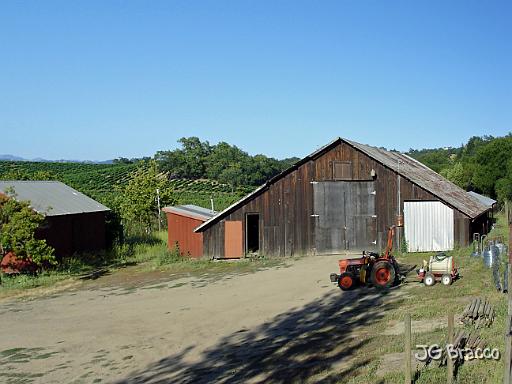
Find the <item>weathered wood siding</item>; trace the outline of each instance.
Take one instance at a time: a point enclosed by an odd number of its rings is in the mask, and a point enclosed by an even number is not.
[[[224,257],[224,221],[241,220],[243,224],[243,231],[245,235],[245,214],[257,212],[260,216],[260,248],[263,254],[270,256],[285,256],[315,253],[315,248],[313,208],[313,187],[312,182],[333,180],[333,162],[337,161],[352,162],[352,181],[374,181],[376,193],[377,235],[378,247],[382,249],[385,245],[388,227],[396,223],[398,178],[396,173],[348,144],[340,143],[316,158],[303,164],[271,185],[259,194],[220,221],[204,231],[204,254],[210,257]],[[402,177],[400,183],[401,200],[400,202],[402,211],[404,200],[440,200],[432,194]],[[469,243],[470,219],[454,209],[455,242],[464,245]],[[376,174],[374,179],[371,175],[372,168]],[[243,246],[245,252],[245,240]]]

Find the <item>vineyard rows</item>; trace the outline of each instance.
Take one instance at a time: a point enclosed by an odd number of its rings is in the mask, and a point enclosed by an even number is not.
[[[108,205],[115,193],[116,187],[125,185],[130,180],[130,174],[137,169],[137,164],[110,164],[27,162],[0,161],[0,179],[24,177],[30,179],[36,179],[38,174],[46,173],[49,178],[61,181],[103,203]],[[206,207],[210,207],[210,198],[214,197],[215,209],[223,209],[252,189],[245,187],[234,189],[229,185],[219,183],[215,181],[203,179],[194,180],[184,179],[173,179],[168,181],[170,187],[173,191],[178,204],[194,204]]]

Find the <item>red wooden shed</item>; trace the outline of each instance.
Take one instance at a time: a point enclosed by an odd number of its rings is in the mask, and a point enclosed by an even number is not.
[[[178,206],[166,207],[161,210],[166,212],[168,228],[168,248],[171,249],[178,245],[181,255],[196,258],[203,256],[203,234],[193,232],[196,228],[214,216],[217,212],[194,205],[182,205]]]
[[[106,248],[106,240],[105,215],[110,209],[80,192],[58,181],[0,181],[0,195],[10,196],[9,190],[14,193],[14,198],[19,201],[28,201],[33,210],[45,216],[45,221],[36,232],[36,238],[46,240],[47,244],[54,248],[58,260],[76,253],[95,252]]]

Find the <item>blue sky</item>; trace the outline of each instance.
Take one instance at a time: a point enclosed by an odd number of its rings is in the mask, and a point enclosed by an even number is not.
[[[373,145],[402,149],[459,145],[474,135],[503,135],[512,130],[512,32],[511,1],[208,1],[65,1],[0,1],[0,127],[2,146],[0,152],[32,157],[104,160],[121,156],[137,157],[176,147],[176,140],[183,136],[197,136],[210,142],[227,141],[253,154],[262,153],[276,157],[303,156],[338,136]]]

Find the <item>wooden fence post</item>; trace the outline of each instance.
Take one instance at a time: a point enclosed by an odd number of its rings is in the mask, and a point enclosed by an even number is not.
[[[512,326],[512,293],[509,287],[508,289],[507,296],[508,302],[507,315],[505,321],[505,349],[503,358],[504,360],[504,367],[503,384],[512,384],[511,361],[512,363],[512,332],[511,334]],[[510,284],[512,276],[512,265],[509,264],[508,273],[508,284]],[[509,261],[511,251],[509,246]],[[509,244],[510,247],[510,241]]]
[[[505,335],[504,367],[504,371],[503,384],[511,384],[512,382],[511,364],[512,358],[512,336],[511,332],[512,328],[512,287],[507,287],[508,289],[507,295],[508,301],[507,317],[505,322],[506,326]],[[508,284],[512,284],[511,276],[512,278],[512,216],[511,212],[512,208],[510,203],[506,201],[505,211],[509,228],[509,238],[508,261],[509,265],[508,272]]]
[[[411,365],[411,318],[410,314],[406,314],[404,319],[405,339],[404,357],[405,359],[405,384],[411,384],[412,381],[411,376],[411,370],[412,372]]]
[[[447,350],[447,383],[450,384],[453,382],[454,370],[454,362]],[[448,335],[447,344],[451,344],[453,347],[454,325],[454,317],[453,313],[449,313],[448,316]]]

